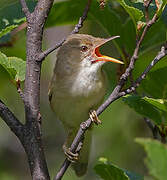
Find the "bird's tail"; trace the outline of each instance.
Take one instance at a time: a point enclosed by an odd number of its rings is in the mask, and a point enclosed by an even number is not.
[[[88,130],[85,135],[85,136],[82,148],[80,152],[78,161],[77,162],[72,164],[72,168],[73,168],[77,176],[82,176],[86,173],[87,169],[89,156],[91,143],[92,133],[91,135],[91,130]]]

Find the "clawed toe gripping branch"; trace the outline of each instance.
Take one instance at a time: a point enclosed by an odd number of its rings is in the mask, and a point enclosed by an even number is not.
[[[46,56],[59,47],[65,42],[65,38],[60,42],[54,46],[42,52],[42,44],[43,28],[47,18],[50,10],[53,4],[53,0],[38,0],[34,10],[30,12],[25,0],[20,0],[21,5],[27,19],[27,39],[26,70],[26,74],[24,88],[24,92],[21,91],[19,83],[17,88],[20,95],[23,100],[25,108],[25,113],[26,121],[23,125],[0,99],[0,116],[18,138],[22,144],[26,152],[31,173],[32,179],[37,180],[50,180],[50,178],[45,157],[42,141],[41,127],[41,123],[39,123],[40,105],[40,84],[41,66],[42,62]],[[129,65],[126,69],[124,74],[120,78],[116,86],[107,100],[97,109],[96,114],[99,115],[114,101],[127,94],[134,92],[141,82],[146,76],[153,66],[165,56],[167,55],[167,51],[163,45],[161,50],[150,64],[140,76],[136,80],[128,89],[122,90],[134,67],[135,63],[138,58],[138,55],[141,44],[149,28],[155,23],[158,18],[156,12],[151,20],[149,20],[148,13],[148,8],[152,0],[145,4],[146,18],[146,25],[137,43],[132,57],[131,57]],[[74,140],[70,148],[71,152],[75,153],[77,148],[83,137],[85,132],[90,126],[92,124],[92,120],[90,118],[82,123]],[[91,0],[89,0],[84,10],[83,14],[80,18],[78,23],[75,27],[71,34],[78,33],[84,22],[86,18],[91,4]],[[66,158],[55,178],[55,180],[60,180],[66,171],[71,162]]]

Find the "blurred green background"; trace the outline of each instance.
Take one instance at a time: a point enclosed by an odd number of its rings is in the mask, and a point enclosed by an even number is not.
[[[144,121],[142,117],[138,115],[126,105],[125,105],[121,99],[112,103],[100,117],[102,121],[102,125],[96,126],[94,127],[93,140],[88,171],[86,175],[79,179],[88,180],[95,180],[100,178],[95,173],[93,168],[99,157],[106,157],[108,160],[122,168],[130,170],[140,174],[148,175],[143,160],[145,156],[143,149],[138,144],[134,142],[135,137],[151,137],[151,133]],[[62,148],[65,138],[64,130],[61,123],[56,118],[50,107],[47,94],[48,90],[49,82],[51,78],[55,60],[56,52],[50,54],[44,62],[42,67],[41,86],[41,103],[42,125],[44,145],[46,156],[51,177],[53,178],[63,162],[65,158]],[[0,122],[0,180],[27,180],[31,179],[26,157],[23,149],[18,140],[2,120]],[[23,104],[17,92],[16,88],[12,83],[7,73],[0,65],[0,98],[15,114],[24,123],[24,111]],[[25,59],[26,30],[23,30],[15,35],[14,39],[11,39],[12,43],[12,47],[1,47],[0,50],[8,56],[16,56]],[[60,40],[72,30],[73,26],[65,26],[64,25],[57,27],[50,27],[45,30],[43,44],[44,49],[51,46]],[[108,35],[96,21],[87,21],[80,32],[81,33],[85,33],[100,37],[108,37]],[[118,78],[119,65],[112,64],[106,64],[104,68],[108,69],[109,73],[109,80],[111,82],[110,92]],[[118,52],[111,42],[102,49],[103,53],[119,58],[120,57]],[[73,171],[69,168],[65,174],[63,180],[73,180],[78,179],[75,175]],[[5,9],[8,5],[17,2],[13,0],[0,1],[0,12]],[[10,13],[9,8],[6,12],[6,19]],[[124,14],[123,9],[119,8],[120,13]],[[122,19],[128,19],[126,12],[125,15]],[[1,13],[1,19],[4,18]],[[1,30],[3,25],[1,21]]]

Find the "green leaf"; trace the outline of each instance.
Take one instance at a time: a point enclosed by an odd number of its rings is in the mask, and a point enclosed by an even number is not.
[[[150,95],[151,97],[159,99],[166,99],[167,97],[167,78],[164,77],[166,77],[167,67],[165,67],[149,73],[146,78],[141,84],[141,86],[144,92]]]
[[[143,15],[141,11],[133,7],[127,5],[121,1],[124,6],[133,18],[131,20],[130,18],[126,21],[125,26],[120,17],[120,12],[115,10],[114,8],[111,8],[112,2],[108,1],[105,6],[104,10],[100,10],[99,6],[99,2],[95,0],[93,0],[91,4],[90,11],[89,11],[87,20],[90,20],[99,24],[108,36],[118,35],[122,36],[120,38],[112,41],[121,57],[125,62],[125,54],[131,55],[135,46],[136,42],[136,31],[135,27],[137,23],[138,19],[139,21]],[[67,0],[65,1],[61,1],[55,2],[55,3],[49,15],[48,19],[46,23],[46,27],[48,27],[56,25],[75,24],[77,23],[80,16],[82,16],[83,12],[84,9],[87,2],[86,2],[82,0]],[[127,17],[125,15],[125,21]],[[126,14],[123,11],[124,15]],[[128,36],[127,33],[128,32],[129,35]],[[131,38],[128,37],[130,36]],[[123,52],[125,51],[126,53]]]
[[[15,28],[21,23],[25,22],[26,20],[23,13],[22,12],[20,2],[16,1],[18,2],[9,3],[5,2],[5,6],[2,8],[0,8],[0,42],[3,43],[10,41],[11,35],[10,37],[10,32]],[[30,4],[28,1],[28,5]]]
[[[24,18],[14,19],[13,18],[13,22],[17,24],[24,22],[26,22],[26,17],[22,17]]]
[[[132,18],[134,25],[135,23],[136,30],[137,32],[137,22],[140,21],[143,16],[144,16],[142,11],[134,7],[127,5],[124,0],[117,0],[117,2],[119,2],[122,7],[123,7],[130,16]]]
[[[141,74],[151,62],[154,59],[158,52],[158,50],[152,49],[150,51],[146,52],[140,56],[139,57],[138,61],[137,61],[134,69],[133,74],[134,79],[138,78]],[[159,73],[163,75],[164,74],[163,72],[167,67],[167,56],[166,56],[156,64],[150,71],[147,75],[148,78],[154,71],[156,75],[158,73]],[[142,82],[143,83],[145,80]],[[159,83],[158,81],[157,83]],[[147,81],[147,78],[146,79]]]
[[[167,103],[167,100],[161,99],[156,99],[147,97],[143,97],[142,99],[151,104],[161,111],[163,111],[167,112],[167,109],[165,104]]]
[[[3,28],[0,32],[0,38],[5,35],[9,33],[19,25],[11,25],[9,26],[7,26],[4,30]]]
[[[5,28],[6,24],[3,20],[4,16],[7,21],[8,21],[9,25],[13,25],[14,23],[14,19],[20,19],[24,17],[25,16],[23,12],[22,13],[22,9],[19,1],[15,1],[11,2],[4,1],[3,3],[1,2],[3,6],[0,6],[0,30]],[[30,10],[31,12],[32,10],[32,8],[33,10],[36,3],[34,0],[28,0],[26,1],[28,6]]]
[[[82,14],[86,4],[86,2],[82,0],[68,0],[64,1],[56,2],[52,8],[47,21],[46,26],[47,27],[51,26],[56,25],[73,24],[77,22],[79,17],[83,15]],[[99,7],[99,2],[95,1],[92,1],[90,10],[88,15],[88,19],[92,18],[89,15],[95,16],[94,17],[101,22],[101,20],[105,22],[102,22],[103,26],[107,21],[107,27],[110,23],[110,28],[107,30],[111,29],[109,30],[115,29],[115,25],[116,25],[116,28],[120,22],[117,17],[113,19],[114,18],[108,18],[111,17],[109,10],[111,10],[111,8],[109,5],[109,1],[106,5],[106,6],[102,12]],[[143,12],[140,10],[134,7],[127,5],[124,0],[117,0],[124,8],[127,13],[129,14],[132,19],[136,28],[137,25],[137,23],[143,16]],[[118,20],[118,24],[110,22],[116,20],[114,21]],[[117,33],[122,29],[117,29],[116,34]],[[115,11],[114,16],[118,15]],[[100,16],[101,14],[102,16],[102,17]],[[63,17],[62,15],[63,13]]]
[[[146,158],[145,162],[149,170],[149,172],[152,176],[158,180],[166,180],[167,176],[167,169],[166,171],[167,163],[167,146],[163,144],[156,140],[140,138],[137,138],[136,141],[137,142],[143,146],[147,154],[147,158]]]
[[[161,16],[162,13],[167,3],[167,0],[158,0],[159,4],[160,7],[159,7],[157,15],[159,16],[157,17]]]
[[[8,26],[9,25],[9,21],[7,19],[3,18],[2,20],[5,24],[5,26]]]
[[[166,38],[165,40],[166,32],[166,27],[162,19],[158,19],[160,20],[156,22],[149,30],[144,39],[142,44],[143,48],[144,52],[145,51],[149,48],[154,46],[155,47],[157,45],[161,45],[164,41],[165,43]],[[159,28],[160,27],[162,28]]]
[[[15,57],[8,57],[4,54],[0,52],[0,63],[5,69],[9,74],[13,80],[18,81],[18,80],[20,81],[24,81],[25,77],[26,63],[26,62],[19,58]]]
[[[126,53],[132,55],[135,47],[136,45],[136,32],[135,27],[131,18],[128,18],[122,28],[122,33],[121,37],[122,41],[121,43],[125,46],[122,48],[124,48]],[[128,36],[127,34],[128,32]]]
[[[85,1],[77,0],[64,0],[66,1],[55,2],[55,3],[52,8],[50,13],[49,14],[48,19],[46,23],[46,27],[48,27],[58,25],[73,24],[77,23],[78,20],[80,16],[82,16],[83,11],[86,4],[86,2]]]
[[[16,73],[15,78],[16,82],[17,80],[24,81],[25,77],[26,63],[26,62],[19,58],[15,57],[8,57],[8,59],[10,62],[10,64],[11,68],[15,69]]]
[[[109,162],[108,161],[106,158],[101,158],[100,157],[99,162],[95,167],[96,168],[94,168],[96,172],[102,179],[107,180],[143,180],[143,177],[135,173],[133,173],[129,171],[123,169]]]
[[[121,19],[118,13],[117,13],[113,10],[111,8],[108,4],[105,6],[104,10],[99,10],[99,6],[97,2],[94,2],[91,7],[90,11],[90,15],[89,13],[88,18],[92,20],[92,21],[96,21],[102,27],[106,33],[107,34],[112,36],[115,35],[121,35],[122,31],[122,24]]]
[[[9,33],[17,27],[20,26],[18,25],[24,22],[26,22],[26,18],[24,16],[23,18],[17,19],[13,19],[13,23],[15,24],[8,26],[0,31],[0,38],[5,35]]]
[[[46,27],[48,27],[56,25],[73,24],[77,23],[79,19],[82,15],[87,2],[86,2],[82,0],[65,0],[67,1],[56,2],[52,8],[48,18],[48,20],[46,24]],[[91,20],[98,22],[99,24],[103,26],[106,33],[112,35],[120,35],[121,27],[121,23],[120,18],[115,12],[111,10],[107,4],[103,11],[100,10],[98,1],[93,0],[95,1],[92,1],[90,10],[88,14],[88,19]],[[63,13],[63,17],[62,15]]]
[[[108,36],[119,35],[120,35],[120,38],[112,41],[121,57],[125,62],[125,54],[122,49],[124,49],[125,50],[127,54],[132,54],[136,43],[136,30],[133,21],[129,18],[126,22],[124,26],[118,12],[112,8],[111,7],[111,1],[107,2],[106,6],[105,6],[104,10],[100,10],[98,2],[94,0],[91,4],[90,11],[89,11],[87,20],[92,20],[90,21],[95,22],[101,26],[101,27]],[[51,12],[49,15],[48,20],[45,27],[49,27],[54,25],[75,24],[77,23],[79,18],[82,14],[86,4],[86,2],[82,0],[70,0],[66,1],[56,2],[51,10]],[[138,17],[137,21],[138,20],[141,19],[137,16],[140,11],[140,10],[136,9],[132,7],[128,6],[130,9],[134,9],[134,11],[137,14],[134,18]],[[127,35],[127,31],[128,33],[131,38]],[[132,12],[131,15],[133,14]]]
[[[145,117],[147,117],[154,121],[157,125],[160,125],[162,123],[162,119],[161,115],[159,111],[155,106],[150,103],[149,103],[142,98],[142,97],[134,95],[127,95],[122,98],[125,103],[129,105],[129,107],[130,107],[136,111],[136,112]]]

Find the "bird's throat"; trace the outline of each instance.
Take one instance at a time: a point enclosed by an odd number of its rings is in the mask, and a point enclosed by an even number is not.
[[[77,74],[74,78],[74,80],[71,89],[71,93],[74,95],[84,96],[89,97],[89,95],[94,94],[101,91],[99,90],[106,86],[104,85],[105,81],[105,78],[103,73],[101,67],[99,69],[98,64],[94,65],[96,64],[91,65],[91,67],[81,67]]]

